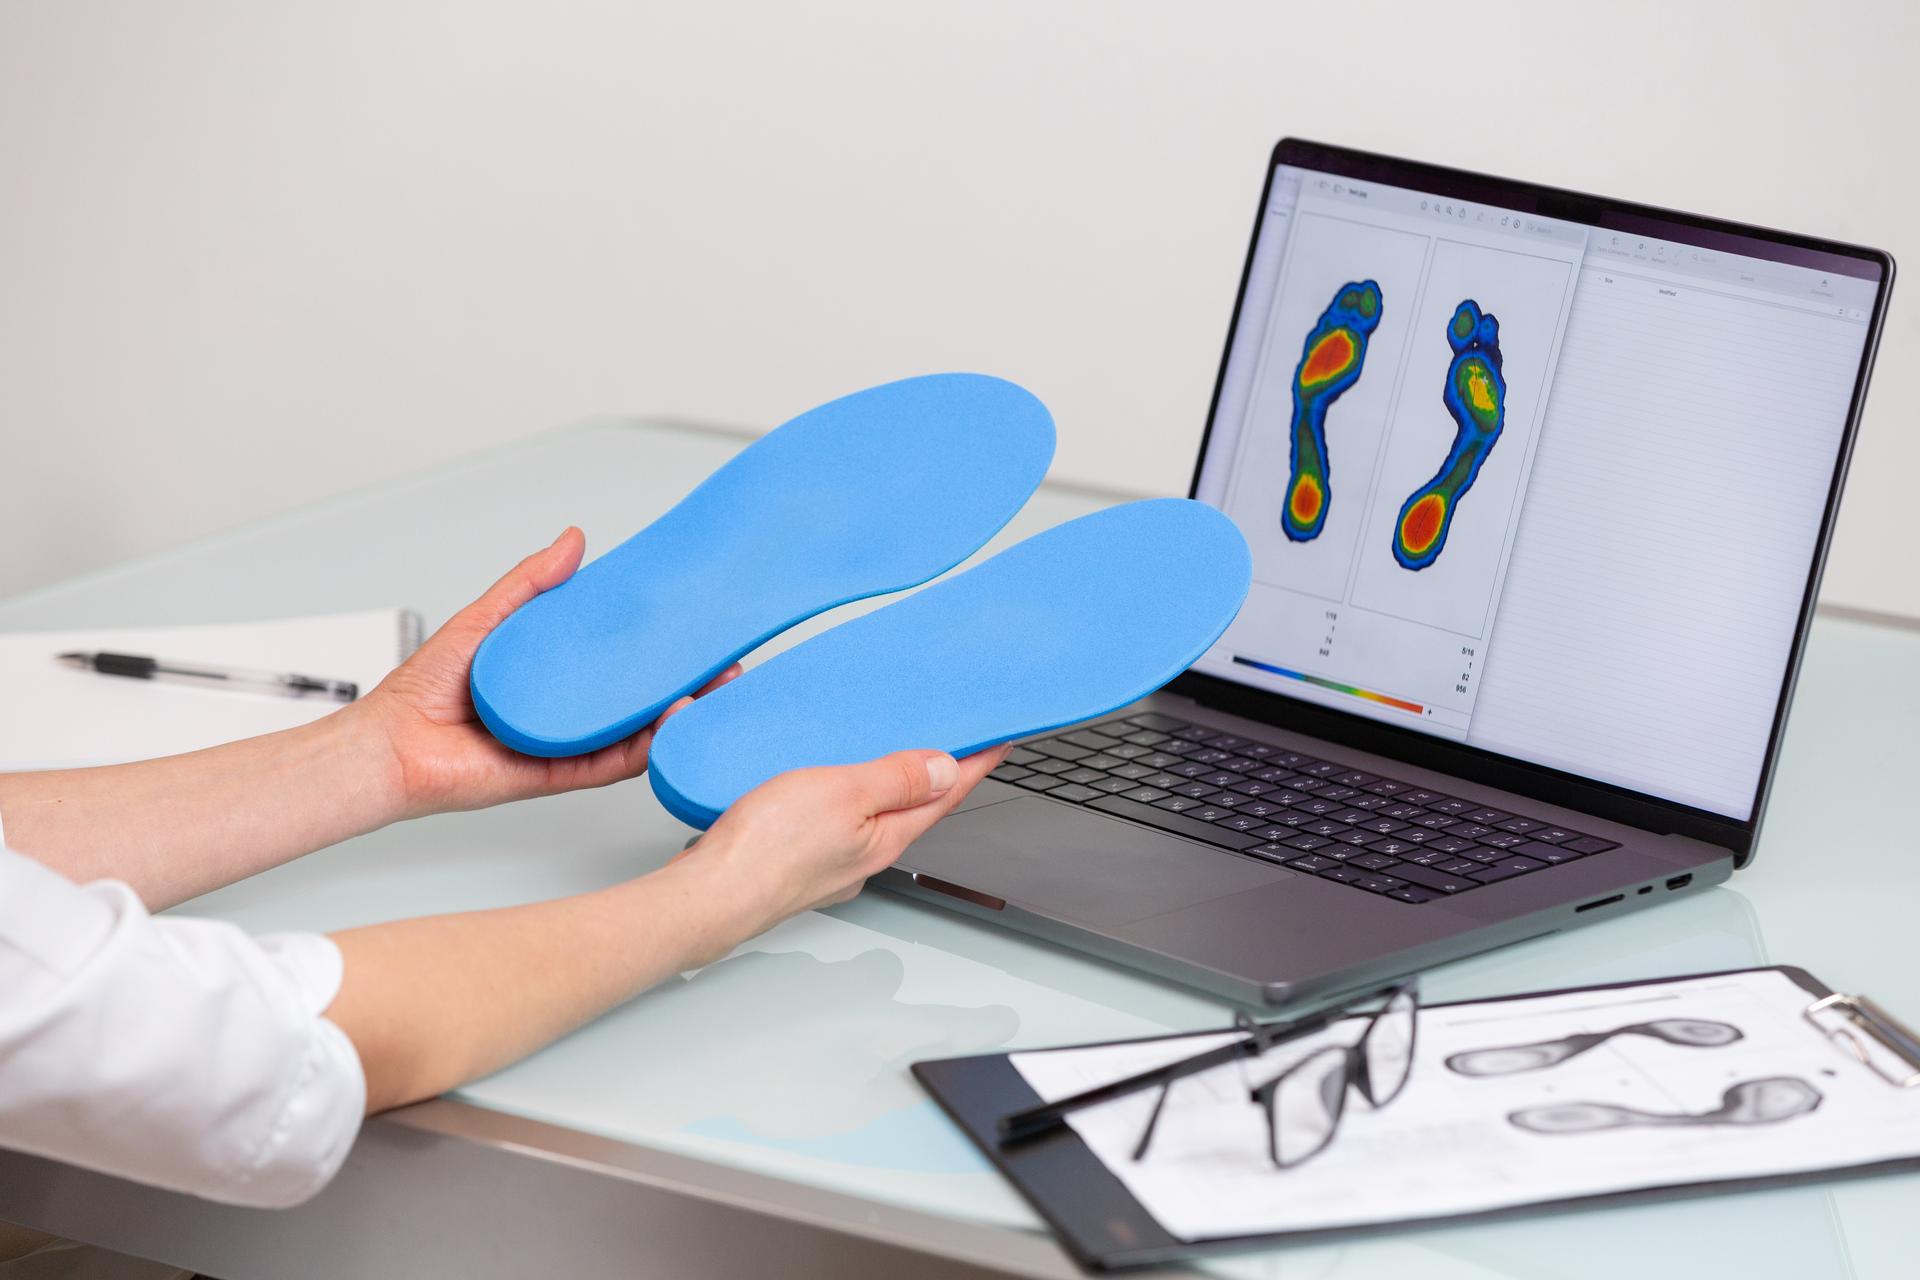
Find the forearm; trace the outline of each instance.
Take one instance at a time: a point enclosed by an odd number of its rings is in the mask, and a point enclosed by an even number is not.
[[[0,811],[8,844],[79,883],[107,877],[126,881],[155,911],[387,823],[396,814],[392,751],[362,718],[342,711],[310,725],[184,755],[115,766],[0,775]]]
[[[367,1111],[371,1113],[436,1095],[507,1065],[676,973],[711,963],[766,923],[699,860],[685,860],[635,880],[590,894],[520,907],[402,921],[335,934],[346,964],[342,988],[326,1015],[346,1032],[360,1054],[367,1081]]]

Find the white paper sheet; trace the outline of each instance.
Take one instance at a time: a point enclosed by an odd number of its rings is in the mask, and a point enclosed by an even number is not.
[[[1896,1090],[1836,1048],[1801,1018],[1809,994],[1778,972],[1764,970],[1709,979],[1422,1010],[1413,1074],[1403,1094],[1379,1113],[1351,1095],[1339,1131],[1326,1151],[1294,1169],[1275,1170],[1267,1155],[1264,1117],[1247,1090],[1325,1043],[1352,1043],[1361,1028],[1354,1021],[1278,1048],[1259,1061],[1228,1065],[1176,1084],[1146,1160],[1129,1158],[1153,1102],[1151,1093],[1122,1099],[1073,1116],[1075,1131],[1164,1227],[1186,1240],[1422,1219],[1629,1189],[1826,1169],[1920,1154],[1920,1090]],[[1042,1097],[1050,1100],[1197,1052],[1228,1037],[1215,1035],[1110,1047],[1016,1054],[1013,1065]],[[1737,1028],[1718,1046],[1681,1045],[1641,1033],[1618,1034],[1553,1066],[1473,1076],[1460,1053],[1544,1043],[1666,1019]],[[1654,1116],[1699,1116],[1721,1108],[1734,1089],[1740,1115],[1779,1115],[1767,1123],[1652,1124],[1605,1110],[1619,1107]],[[1571,1132],[1546,1132],[1577,1103],[1583,1116],[1610,1115],[1633,1123]],[[1522,1059],[1506,1055],[1479,1061],[1496,1068]]]
[[[63,666],[53,656],[64,651],[111,651],[217,665],[256,668],[356,681],[364,694],[400,661],[403,649],[417,642],[417,621],[399,609],[390,609],[228,625],[0,634],[0,771],[86,766],[171,755],[307,723],[341,706],[337,701],[211,688],[180,682],[114,677]]]

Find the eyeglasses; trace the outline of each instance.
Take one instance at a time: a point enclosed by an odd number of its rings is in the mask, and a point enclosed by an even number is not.
[[[1373,1109],[1384,1107],[1400,1095],[1410,1078],[1415,1048],[1418,1013],[1417,982],[1409,981],[1350,1004],[1299,1019],[1261,1024],[1241,1014],[1235,1024],[1246,1036],[1174,1063],[1003,1118],[999,1125],[1003,1141],[1020,1141],[1053,1127],[1074,1111],[1157,1086],[1159,1093],[1132,1156],[1137,1162],[1146,1156],[1175,1082],[1230,1062],[1258,1059],[1279,1045],[1316,1033],[1354,1016],[1358,1005],[1382,1001],[1353,1045],[1324,1045],[1257,1086],[1248,1081],[1249,1101],[1259,1106],[1267,1124],[1269,1154],[1276,1168],[1293,1168],[1327,1148],[1338,1128],[1350,1093],[1357,1092]]]

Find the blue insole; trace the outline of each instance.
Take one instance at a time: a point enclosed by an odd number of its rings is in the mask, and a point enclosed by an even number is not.
[[[1110,711],[1154,691],[1199,658],[1237,615],[1250,584],[1250,555],[1239,529],[1215,508],[1182,498],[1123,504],[1046,530],[953,578],[820,634],[774,657],[668,720],[651,746],[650,771],[654,792],[673,815],[703,830],[743,793],[787,769],[864,761],[899,749],[936,748],[958,755]]]
[[[500,742],[537,757],[582,754],[628,737],[743,654],[804,619],[839,604],[920,584],[953,567],[989,540],[1025,503],[1047,471],[1054,447],[1053,420],[1039,400],[1013,383],[984,375],[953,373],[907,379],[848,395],[802,414],[751,444],[659,519],[518,610],[485,638],[471,666],[471,693],[482,720]]]

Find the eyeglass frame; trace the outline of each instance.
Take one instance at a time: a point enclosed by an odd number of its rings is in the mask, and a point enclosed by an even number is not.
[[[1357,1089],[1373,1109],[1381,1109],[1399,1097],[1410,1081],[1417,1047],[1420,1005],[1417,978],[1412,978],[1298,1022],[1261,1025],[1242,1013],[1236,1014],[1235,1025],[1246,1030],[1256,1058],[1279,1045],[1322,1030],[1355,1015],[1352,1006],[1378,999],[1383,1002],[1368,1018],[1366,1029],[1352,1045],[1327,1045],[1300,1059],[1262,1084],[1249,1089],[1249,1101],[1260,1106],[1267,1120],[1269,1156],[1277,1169],[1285,1170],[1297,1167],[1329,1147],[1345,1114],[1347,1093]],[[1281,1159],[1275,1099],[1283,1081],[1329,1053],[1343,1054],[1342,1079],[1337,1105],[1322,1141],[1306,1154],[1287,1160]],[[1383,1098],[1376,1098],[1365,1049],[1380,1021],[1403,992],[1411,1001],[1411,1027],[1407,1048],[1407,1071],[1398,1086]],[[1177,1073],[1165,1080],[1131,1159],[1143,1161],[1174,1083],[1187,1073]],[[1185,1063],[1219,1052],[1212,1051],[1169,1065],[1174,1073]],[[1262,1031],[1278,1032],[1267,1038]]]

